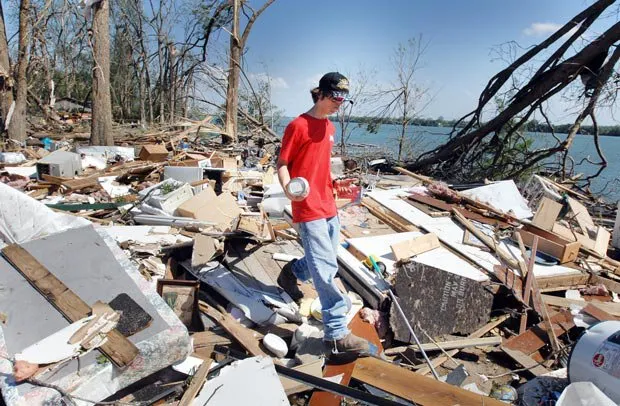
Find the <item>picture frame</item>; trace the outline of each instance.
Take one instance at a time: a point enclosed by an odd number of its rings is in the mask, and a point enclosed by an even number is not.
[[[159,279],[157,282],[157,292],[177,316],[186,327],[190,328],[194,326],[198,317],[198,294],[200,285],[200,281],[165,279]]]

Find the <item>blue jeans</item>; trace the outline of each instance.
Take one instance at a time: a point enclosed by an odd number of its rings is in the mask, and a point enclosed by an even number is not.
[[[340,223],[338,217],[334,217],[299,223],[300,232],[305,256],[294,263],[293,272],[298,279],[305,282],[312,279],[322,306],[322,316],[324,327],[324,340],[340,340],[350,332],[347,327],[346,316],[348,309],[347,302],[334,281],[338,269],[337,256],[337,251],[339,244],[339,237]]]

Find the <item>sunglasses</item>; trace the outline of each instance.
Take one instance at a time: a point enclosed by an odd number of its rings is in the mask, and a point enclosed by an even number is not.
[[[336,102],[341,103],[345,101],[349,101],[351,100],[347,98],[348,94],[347,92],[341,92],[335,91],[329,96],[332,101]]]

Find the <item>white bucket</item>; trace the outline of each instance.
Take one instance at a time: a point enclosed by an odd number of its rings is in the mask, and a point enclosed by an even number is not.
[[[620,402],[620,321],[606,321],[597,324],[585,331],[576,344],[571,353],[568,368],[568,375],[570,382],[592,382],[603,392],[615,402]]]

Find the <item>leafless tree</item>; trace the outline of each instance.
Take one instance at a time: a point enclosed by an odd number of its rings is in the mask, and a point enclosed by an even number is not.
[[[258,18],[275,0],[268,0],[257,10],[253,10],[246,0],[232,0],[233,4],[233,20],[230,45],[228,81],[226,99],[226,117],[225,130],[229,138],[228,139],[233,141],[237,139],[237,123],[240,73],[242,64],[242,53],[246,46],[247,41],[253,25]],[[243,13],[247,20],[245,27],[241,30],[240,23],[240,13]]]
[[[394,118],[399,129],[397,136],[398,147],[397,152],[397,160],[400,162],[406,154],[406,150],[410,149],[408,132],[411,122],[415,116],[420,114],[429,103],[429,89],[421,84],[417,77],[422,63],[422,58],[428,45],[421,36],[409,39],[406,44],[399,44],[395,50],[392,61],[395,77],[389,89],[381,89],[376,97],[384,102],[378,109],[376,114],[380,120],[387,117]]]
[[[340,154],[345,157],[347,153],[347,144],[350,138],[356,131],[362,129],[363,123],[352,123],[351,118],[362,108],[370,103],[374,98],[371,89],[371,83],[376,72],[362,68],[360,68],[356,74],[347,76],[350,80],[350,92],[349,97],[353,103],[345,103],[340,109],[337,114],[337,119],[340,124]]]
[[[544,41],[526,51],[505,69],[493,76],[481,94],[476,109],[459,120],[455,126],[448,142],[422,155],[415,161],[407,165],[408,169],[457,181],[470,180],[472,176],[494,178],[500,169],[503,177],[519,177],[537,164],[556,154],[565,154],[569,149],[585,118],[591,116],[596,124],[595,115],[596,107],[603,93],[617,90],[610,84],[620,53],[617,43],[620,39],[620,23],[616,22],[593,40],[580,47],[580,38],[615,0],[599,0],[572,19]],[[556,144],[551,147],[524,151],[523,155],[510,161],[510,171],[505,169],[506,159],[511,159],[505,145],[515,145],[506,141],[518,135],[518,131],[536,111],[541,111],[546,120],[542,107],[545,102],[565,89],[580,76],[586,86],[581,95],[585,105],[576,118],[567,136],[562,140],[558,138]],[[535,64],[546,51],[551,52],[550,56],[535,68],[525,84],[511,90],[515,73],[530,65]],[[483,121],[482,114],[508,86],[509,97],[504,107],[491,119]],[[598,132],[593,135],[594,142],[598,143]]]

